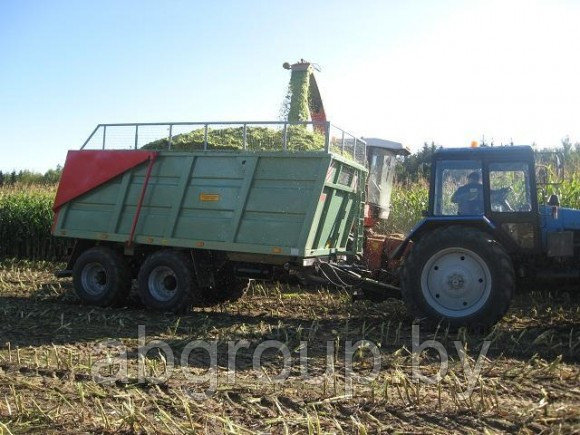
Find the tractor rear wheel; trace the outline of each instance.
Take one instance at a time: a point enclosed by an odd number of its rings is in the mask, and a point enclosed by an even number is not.
[[[124,302],[131,289],[131,274],[124,258],[121,254],[105,246],[97,246],[89,249],[82,253],[76,261],[73,267],[73,283],[77,294],[83,302],[104,307],[114,305],[119,305]]]
[[[141,267],[138,274],[138,291],[141,300],[146,307],[160,311],[182,312],[188,309],[195,301],[200,299],[199,292],[194,276],[192,259],[187,255],[178,251],[167,249],[154,252],[149,255]]]
[[[487,234],[475,228],[459,226],[452,226],[435,230],[415,244],[403,265],[401,286],[403,298],[412,315],[420,319],[426,318],[430,323],[447,322],[453,327],[466,326],[477,329],[484,329],[498,322],[507,311],[513,295],[515,284],[515,277],[511,260],[505,250]]]

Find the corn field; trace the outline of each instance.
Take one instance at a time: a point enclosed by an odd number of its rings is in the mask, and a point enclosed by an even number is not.
[[[398,233],[407,234],[413,227],[413,226],[423,218],[422,211],[428,209],[428,191],[429,185],[427,180],[422,179],[415,183],[411,184],[396,184],[393,189],[391,201],[391,208],[388,220],[379,224],[378,231],[386,233]]]
[[[59,260],[64,258],[69,242],[65,240],[52,237],[50,231],[53,217],[52,208],[55,192],[55,187],[34,186],[27,186],[23,185],[0,189],[0,258],[25,258],[39,260]]]
[[[559,196],[561,206],[580,209],[580,169],[570,177],[570,179],[564,182],[559,186],[548,186],[545,192],[546,197],[553,193]],[[542,200],[541,196],[538,200]],[[539,193],[540,196],[543,193]]]

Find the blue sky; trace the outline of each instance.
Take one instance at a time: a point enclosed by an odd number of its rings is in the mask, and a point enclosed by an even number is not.
[[[542,146],[557,145],[566,134],[580,142],[580,0],[534,1],[320,1],[39,1],[0,0],[0,170],[22,169],[45,170],[63,162],[67,149],[77,149],[97,123],[142,121],[277,120],[289,76],[280,64],[304,58],[322,65],[318,80],[330,121],[363,136],[377,136],[400,141],[415,149],[428,140],[447,146],[468,145],[472,140],[484,137],[495,142],[537,143]]]

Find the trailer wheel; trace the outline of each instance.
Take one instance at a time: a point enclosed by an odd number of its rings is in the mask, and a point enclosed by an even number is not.
[[[82,253],[75,262],[73,269],[73,283],[77,294],[83,302],[104,307],[114,305],[119,305],[124,302],[131,289],[131,277],[129,269],[123,256],[110,248],[102,246],[98,246],[89,249]]]
[[[162,250],[152,253],[145,261],[138,272],[138,289],[141,300],[146,307],[161,311],[181,312],[187,310],[199,296],[199,291],[194,279],[192,260],[182,252],[171,250]]]
[[[226,302],[232,302],[236,301],[242,297],[249,286],[250,280],[236,277],[230,267],[227,267],[215,273],[214,272],[215,285],[211,287],[202,288],[202,293],[203,301],[208,304],[218,304]]]
[[[467,326],[476,329],[484,329],[498,322],[508,310],[514,290],[515,277],[511,260],[506,251],[487,234],[474,228],[458,226],[452,226],[435,230],[415,244],[410,254],[404,263],[402,273],[402,295],[408,309],[416,318],[425,319],[430,323],[448,322],[452,327]]]

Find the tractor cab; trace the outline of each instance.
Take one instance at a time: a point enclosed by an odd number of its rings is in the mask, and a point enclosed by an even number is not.
[[[511,146],[513,147],[450,148],[437,150],[433,158],[428,216],[447,219],[454,221],[476,220],[501,237],[509,251],[539,249],[539,212],[535,177],[534,152],[530,146]]]

